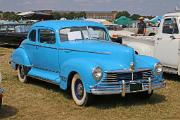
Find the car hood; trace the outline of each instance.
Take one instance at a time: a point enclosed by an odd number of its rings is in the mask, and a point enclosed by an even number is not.
[[[62,48],[65,50],[78,51],[76,52],[86,53],[82,55],[78,54],[78,57],[80,57],[84,59],[98,63],[98,64],[107,70],[125,69],[129,69],[132,62],[134,62],[134,51],[132,48],[115,43],[107,41],[93,40],[87,40],[81,41],[80,40],[76,41],[64,42]]]

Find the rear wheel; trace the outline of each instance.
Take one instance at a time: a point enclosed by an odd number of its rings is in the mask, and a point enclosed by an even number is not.
[[[71,91],[73,99],[76,104],[80,106],[85,106],[89,104],[91,100],[91,95],[88,93],[86,91],[82,81],[79,75],[80,74],[75,74],[72,80],[71,85]]]
[[[28,80],[27,79],[26,70],[25,72],[25,67],[22,65],[18,65],[18,69],[17,67],[18,73],[18,77],[19,81],[23,83],[27,83]]]

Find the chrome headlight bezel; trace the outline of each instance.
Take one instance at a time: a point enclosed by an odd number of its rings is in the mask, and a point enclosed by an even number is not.
[[[163,66],[160,62],[158,63],[157,63],[154,65],[155,73],[158,75],[162,74],[163,70]]]
[[[95,67],[92,72],[93,79],[97,81],[98,81],[102,79],[103,73],[102,69],[99,67]]]

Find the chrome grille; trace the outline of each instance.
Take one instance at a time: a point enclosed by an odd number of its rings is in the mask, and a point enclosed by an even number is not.
[[[118,82],[124,80],[127,82],[131,81],[132,80],[136,81],[137,80],[148,80],[148,78],[149,78],[153,79],[154,77],[152,70],[146,69],[148,70],[140,70],[132,72],[133,71],[121,71],[107,72],[107,74],[106,79],[105,77],[106,82]]]

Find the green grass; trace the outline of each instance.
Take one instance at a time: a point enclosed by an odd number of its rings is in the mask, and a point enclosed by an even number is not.
[[[3,106],[1,111],[0,109],[0,119],[20,119],[18,120],[31,119],[43,120],[47,119],[51,120],[58,119],[62,120],[66,119],[73,120],[83,120],[88,119],[97,120],[104,119],[102,120],[133,119],[143,120],[162,119],[180,119],[180,80],[177,76],[173,75],[166,75],[165,78],[167,82],[167,86],[166,88],[155,91],[153,96],[148,100],[144,100],[136,98],[131,95],[125,96],[127,97],[122,99],[120,95],[104,96],[96,96],[91,106],[87,107],[79,107],[75,105],[71,97],[67,92],[60,90],[58,86],[43,82],[33,79],[28,84],[24,84],[19,82],[16,76],[16,72],[12,70],[8,62],[13,49],[9,48],[4,48],[0,47],[0,69],[3,76],[3,80],[0,86],[5,89]]]

